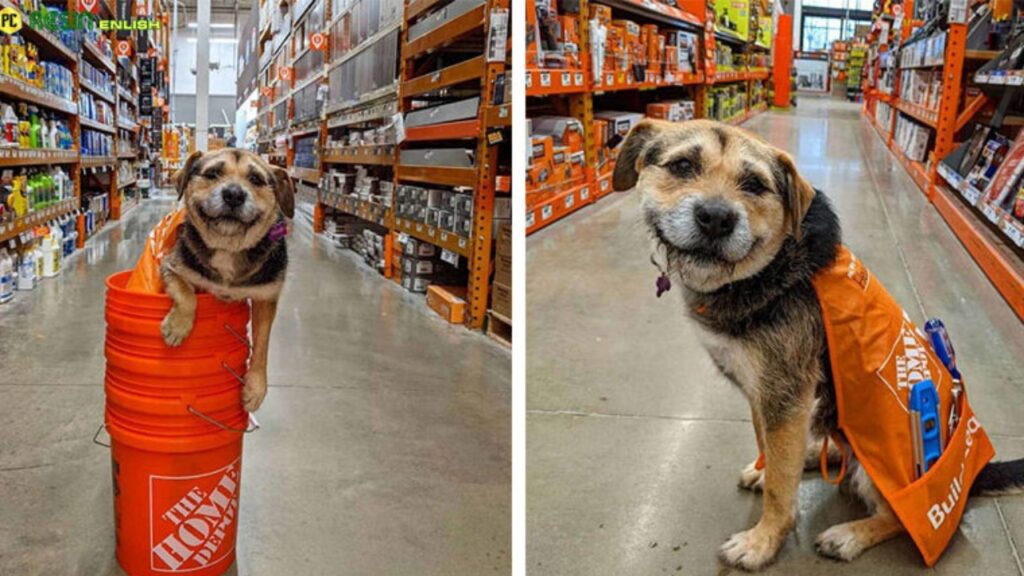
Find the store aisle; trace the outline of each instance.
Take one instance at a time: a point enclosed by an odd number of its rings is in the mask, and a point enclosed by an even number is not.
[[[761,497],[737,488],[738,471],[757,454],[746,401],[715,369],[685,318],[677,291],[655,299],[654,284],[658,273],[649,262],[650,246],[634,194],[605,199],[527,238],[528,341],[527,372],[528,565],[532,575],[719,574],[730,572],[716,561],[717,550],[730,534],[750,527],[760,515]],[[833,199],[842,220],[845,242],[863,259],[919,324],[926,315],[942,317],[950,330],[974,405],[1002,459],[1024,457],[1024,383],[1018,362],[1024,357],[1024,328],[867,123],[861,121],[858,106],[825,99],[803,98],[793,112],[758,115],[745,126],[794,155],[804,175]],[[838,564],[814,555],[813,538],[828,526],[865,515],[862,508],[823,482],[819,474],[807,473],[802,484],[798,526],[767,575],[919,574],[924,566],[909,538],[902,537],[869,551],[853,564]],[[1024,575],[1024,497],[977,498],[969,507],[957,535],[934,572],[942,574]]]
[[[328,246],[301,228],[291,242],[289,276],[272,337],[268,397],[258,415],[263,429],[247,437],[244,460],[237,574],[456,575],[507,574],[510,568],[510,354],[484,336],[444,322],[429,310],[422,299],[383,279],[352,256]],[[103,318],[104,278],[134,264],[146,234],[171,204],[149,200],[120,226],[104,232],[69,262],[62,276],[0,308],[0,573],[23,576],[59,574],[116,575],[109,452],[90,441],[103,419]]]

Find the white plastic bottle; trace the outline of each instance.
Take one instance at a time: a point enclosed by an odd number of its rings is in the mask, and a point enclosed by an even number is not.
[[[13,261],[6,249],[0,249],[0,304],[6,303],[12,300],[14,295],[14,268]]]
[[[36,276],[35,248],[27,245],[23,251],[19,268],[17,289],[23,291],[29,291],[34,289]]]
[[[35,276],[37,283],[44,278],[44,256],[41,245],[42,241],[41,238],[33,244],[33,259],[35,263]]]
[[[54,239],[52,233],[44,237],[42,243],[43,277],[48,278],[55,277],[59,272],[59,248]]]
[[[63,246],[63,242],[64,236],[60,226],[59,222],[51,222],[51,229],[52,241],[55,251],[55,261],[54,265],[55,269],[55,275],[59,274],[61,270],[61,265]]]

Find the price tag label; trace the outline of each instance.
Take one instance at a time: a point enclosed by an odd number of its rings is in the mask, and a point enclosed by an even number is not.
[[[580,191],[579,194],[581,201],[585,201],[589,199],[589,195],[590,195],[588,186],[583,186]]]
[[[549,72],[539,72],[540,87],[549,87],[551,83],[551,78]]]
[[[615,83],[614,82],[614,74],[609,72],[606,76],[605,81],[606,85],[610,86]]]
[[[533,74],[534,73],[530,72],[526,74],[526,87],[528,88],[532,86],[532,78]]]
[[[609,180],[607,179],[603,179],[600,183],[600,187],[602,192],[607,191],[608,189],[609,184]]]
[[[998,223],[1000,217],[997,210],[989,204],[984,204],[982,208],[983,212],[990,222],[994,223]]]
[[[467,240],[464,238],[460,238],[458,242],[458,244],[459,248],[464,250],[466,248],[467,244]]]
[[[553,210],[552,205],[545,205],[541,211],[541,217],[542,221],[548,220],[552,216]]]
[[[573,207],[575,200],[574,194],[569,193],[564,199],[564,208],[569,209]]]
[[[584,77],[583,73],[579,72],[575,73],[575,85],[578,86],[583,86],[583,83]]]
[[[528,228],[534,225],[535,221],[535,212],[531,211],[527,213],[526,218],[526,227]]]
[[[447,249],[442,249],[441,254],[441,260],[453,266],[458,266],[459,259],[459,255],[456,253]]]
[[[1024,247],[1024,232],[1013,223],[1008,220],[1004,222],[1003,229],[1006,234],[1015,245],[1019,247]]]
[[[509,13],[507,9],[493,9],[491,13],[489,30],[488,31],[488,41],[487,60],[490,62],[499,62],[504,61],[507,49]]]
[[[566,87],[571,86],[572,78],[572,74],[568,72],[563,72],[561,75],[561,84]]]

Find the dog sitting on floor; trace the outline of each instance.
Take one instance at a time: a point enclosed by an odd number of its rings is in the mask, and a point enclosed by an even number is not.
[[[241,149],[223,149],[208,153],[196,152],[189,156],[181,170],[174,176],[180,200],[184,199],[185,217],[174,248],[160,263],[160,276],[173,303],[161,326],[166,345],[178,346],[187,338],[193,327],[196,309],[196,290],[202,290],[224,301],[251,299],[253,351],[242,394],[243,407],[250,412],[258,410],[267,392],[267,362],[270,334],[287,269],[286,220],[294,217],[294,186],[284,168],[272,167],[255,154]]]
[[[680,123],[645,120],[634,127],[621,147],[613,177],[614,190],[637,189],[641,195],[643,216],[658,248],[664,252],[668,277],[659,280],[659,291],[667,289],[669,278],[680,283],[688,312],[699,328],[702,343],[720,370],[749,400],[759,452],[768,456],[763,471],[754,462],[741,471],[740,487],[763,492],[763,513],[755,527],[734,535],[720,548],[720,558],[728,565],[755,571],[772,562],[795,523],[796,497],[809,446],[838,432],[837,408],[823,317],[811,280],[815,273],[833,264],[840,242],[840,225],[828,199],[800,176],[791,157],[741,129],[714,122],[698,120]],[[851,456],[846,478],[871,511],[870,517],[833,526],[816,537],[816,549],[825,556],[849,562],[868,548],[902,533],[903,527],[862,466]],[[988,464],[976,479],[971,494],[1019,492],[1024,488],[1024,460]],[[842,434],[837,435],[846,454],[852,453]]]

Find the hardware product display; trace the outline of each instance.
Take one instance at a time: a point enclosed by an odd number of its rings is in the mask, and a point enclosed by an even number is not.
[[[141,118],[138,112],[142,95],[166,97],[166,83],[153,77],[145,90],[140,85],[138,61],[161,61],[160,67],[166,68],[170,37],[169,30],[121,31],[115,36],[130,48],[144,42],[152,48],[141,58],[138,49],[114,58],[114,32],[94,26],[83,29],[62,25],[75,16],[62,7],[44,5],[36,0],[17,0],[7,3],[5,11],[18,11],[22,22],[21,30],[3,35],[0,44],[0,170],[0,245],[17,265],[13,272],[21,289],[32,289],[40,279],[55,276],[60,270],[58,255],[70,255],[110,220],[119,219],[141,199],[139,154],[152,137],[145,128],[165,114],[163,107],[150,111],[150,118]],[[97,2],[98,18],[132,15],[130,4],[117,7]],[[162,9],[158,7],[151,16],[160,18]]]
[[[450,311],[457,298],[463,301],[459,313],[442,313],[450,321],[481,329],[489,319],[493,239],[499,225],[510,220],[511,86],[506,80],[511,57],[509,39],[510,14],[508,0],[443,0],[426,5],[404,3],[399,0],[308,1],[266,8],[270,33],[261,36],[256,49],[259,62],[257,80],[256,149],[268,162],[285,168],[296,182],[298,201],[311,203],[315,230],[336,245],[356,252],[369,267],[413,293],[424,294],[432,284],[444,286],[444,292],[435,294],[432,309]],[[324,30],[322,37],[308,32]]]
[[[549,0],[529,0],[526,11],[527,148],[526,157],[527,232],[532,233],[611,194],[611,177],[621,143],[630,129],[645,117],[672,122],[704,117],[738,124],[767,108],[772,60],[773,20],[770,6],[743,2],[700,3],[656,0],[624,6],[597,1],[587,4]],[[792,54],[780,52],[773,57],[790,59]]]
[[[1016,88],[1024,83],[1024,34],[1011,21],[1011,2],[959,4],[934,0],[920,0],[905,3],[877,3],[864,71],[864,113],[911,177],[980,263],[992,282],[1023,319],[1024,305],[1017,297],[1024,289],[1024,196],[1020,196],[1022,151],[1020,122],[1008,122],[1024,114]],[[899,15],[905,7],[913,17]]]

